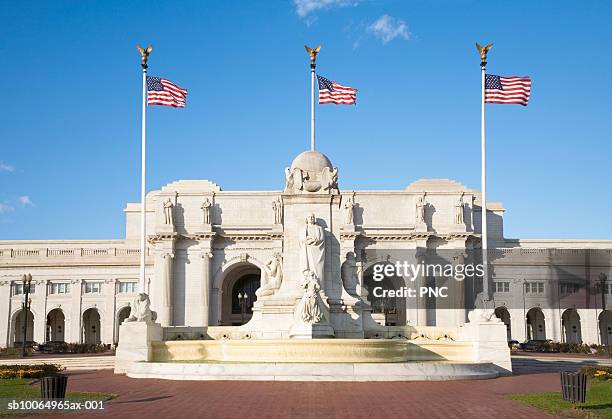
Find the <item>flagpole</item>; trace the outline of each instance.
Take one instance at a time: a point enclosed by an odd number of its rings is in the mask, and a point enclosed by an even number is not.
[[[311,63],[311,151],[315,151],[315,94],[315,90],[314,86],[315,80],[315,70],[316,64],[314,60]]]
[[[316,57],[320,50],[321,46],[314,48],[310,48],[306,45],[305,48],[308,53],[310,57],[311,84],[311,143],[310,150],[315,152],[315,79]]]
[[[145,269],[146,247],[146,134],[147,80],[148,57],[152,49],[151,46],[144,49],[139,46],[137,48],[141,55],[142,61],[141,65],[142,69],[142,114],[141,137],[141,201],[140,210],[141,226],[140,249],[139,284],[140,292],[146,292]]]
[[[486,142],[485,119],[485,87],[487,56],[488,51],[492,48],[492,44],[481,47],[478,43],[476,45],[481,57],[481,147],[481,190],[482,194],[481,205],[481,231],[482,237],[481,242],[483,270],[483,296],[484,301],[491,301],[489,281],[488,258],[488,236],[486,188]]]

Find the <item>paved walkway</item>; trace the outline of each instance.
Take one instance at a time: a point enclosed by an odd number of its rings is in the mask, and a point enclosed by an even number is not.
[[[104,412],[92,412],[78,415],[88,417],[101,415],[120,418],[145,417],[183,418],[204,417],[227,418],[282,418],[286,417],[305,418],[326,418],[330,417],[347,418],[405,418],[409,417],[442,418],[533,418],[548,417],[537,410],[508,399],[505,395],[521,392],[559,391],[559,374],[532,374],[477,381],[335,383],[325,382],[233,382],[225,381],[211,382],[171,381],[152,379],[132,379],[122,375],[115,375],[110,371],[75,371],[70,373],[69,390],[106,392],[120,394],[117,398],[108,402]],[[65,415],[73,419],[76,415]]]

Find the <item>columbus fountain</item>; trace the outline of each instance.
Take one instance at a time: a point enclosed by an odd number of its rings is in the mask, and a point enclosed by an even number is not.
[[[316,151],[306,151],[297,156],[285,171],[285,184],[275,215],[275,222],[282,225],[282,251],[274,253],[263,268],[251,319],[241,326],[203,326],[189,328],[197,338],[177,340],[172,338],[172,326],[165,327],[156,322],[156,299],[141,292],[131,305],[131,315],[120,327],[120,342],[116,352],[116,373],[126,374],[130,377],[195,380],[296,380],[375,381],[472,379],[492,378],[512,372],[505,325],[486,310],[472,311],[468,320],[451,327],[432,327],[412,325],[386,326],[375,322],[363,279],[351,271],[351,251],[345,260],[346,241],[355,239],[360,233],[353,220],[353,202],[338,190],[338,171],[326,156]]]

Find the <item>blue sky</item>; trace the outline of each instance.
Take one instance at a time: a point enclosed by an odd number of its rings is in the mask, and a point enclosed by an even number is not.
[[[153,44],[149,74],[163,76],[190,90],[186,109],[151,107],[148,113],[148,189],[154,189],[177,179],[210,179],[226,190],[282,189],[284,179],[283,168],[309,144],[309,86],[308,59],[302,45],[323,44],[316,68],[321,75],[359,89],[358,106],[317,106],[317,145],[340,169],[340,186],[344,189],[402,189],[418,178],[452,178],[472,188],[480,188],[480,69],[474,41],[496,43],[489,57],[489,73],[505,75],[529,75],[533,78],[532,99],[527,109],[516,105],[488,105],[488,197],[506,205],[505,237],[612,239],[611,137],[612,83],[611,27],[612,3],[603,1],[437,1],[280,0],[263,2],[77,1],[2,2],[0,36],[2,111],[0,162],[0,239],[99,239],[124,237],[124,204],[139,201],[141,72],[135,44]]]

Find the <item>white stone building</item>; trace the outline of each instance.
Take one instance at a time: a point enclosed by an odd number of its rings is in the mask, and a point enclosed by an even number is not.
[[[27,341],[55,341],[117,344],[119,325],[129,314],[129,304],[139,290],[148,293],[161,326],[192,327],[245,324],[251,317],[261,274],[274,255],[293,245],[294,237],[287,232],[298,231],[308,213],[313,212],[326,234],[325,275],[327,279],[323,289],[332,310],[342,310],[351,292],[341,272],[348,254],[355,254],[359,282],[368,289],[375,320],[388,325],[451,326],[462,324],[474,302],[468,281],[451,283],[451,301],[404,300],[383,301],[373,298],[371,274],[373,265],[392,261],[388,254],[399,251],[417,253],[423,249],[433,249],[460,258],[480,246],[480,193],[451,180],[418,180],[399,191],[338,190],[336,182],[338,174],[327,157],[317,152],[300,153],[287,171],[284,191],[226,191],[207,180],[180,180],[147,194],[147,227],[146,284],[138,284],[139,264],[140,204],[126,205],[126,236],[125,240],[91,241],[0,241],[0,346],[11,346],[23,340],[23,274],[32,274],[31,310],[27,317]],[[590,248],[612,253],[612,241],[544,240],[508,240],[503,236],[503,205],[488,203],[489,247],[494,248],[491,263],[491,286],[498,316],[508,325],[508,338],[522,341],[529,338],[598,343],[612,342],[612,286],[594,287],[601,273],[611,276],[610,264],[583,261]],[[575,251],[577,260],[565,259],[552,267],[547,261],[559,248]],[[448,283],[439,278],[419,278],[420,282]],[[323,189],[314,186],[312,174],[316,172]],[[573,303],[558,299],[560,295],[578,298]],[[602,311],[602,296],[608,310]],[[401,279],[391,285],[399,288]],[[287,266],[299,265],[289,260]]]

